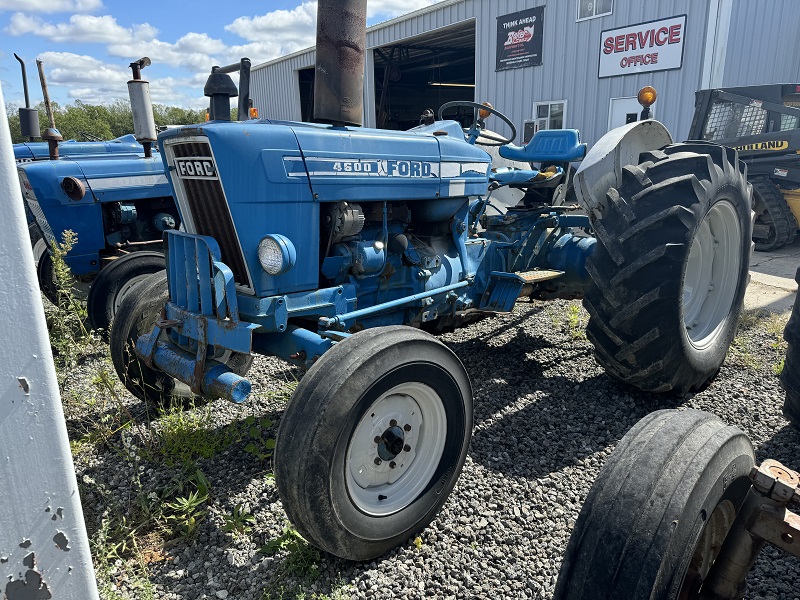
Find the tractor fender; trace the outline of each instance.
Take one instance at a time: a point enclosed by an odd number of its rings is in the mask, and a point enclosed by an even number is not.
[[[601,219],[605,211],[606,193],[610,187],[618,188],[621,184],[623,167],[627,165],[638,165],[639,155],[643,152],[659,149],[673,142],[671,135],[663,124],[654,120],[645,120],[628,124],[614,129],[605,134],[589,151],[576,172],[574,188],[578,199],[581,204],[593,218]]]

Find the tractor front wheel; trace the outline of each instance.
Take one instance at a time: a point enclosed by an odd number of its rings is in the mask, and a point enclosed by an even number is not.
[[[424,528],[434,518],[452,490],[464,464],[472,430],[472,395],[468,376],[456,355],[432,336],[407,326],[373,328],[353,335],[326,352],[301,380],[282,418],[278,432],[275,459],[276,484],[285,509],[291,521],[308,541],[333,555],[352,560],[370,560],[387,552]]]
[[[591,488],[570,538],[557,582],[554,600],[606,600],[644,598],[655,600],[693,600],[701,597],[701,589],[750,487],[749,473],[754,463],[753,447],[745,434],[710,414],[695,410],[662,410],[650,414],[636,424],[619,443]]]
[[[712,144],[691,143],[670,145],[661,150],[641,154],[639,166],[624,166],[620,188],[609,189],[601,217],[592,219],[598,243],[586,266],[592,280],[583,300],[590,317],[586,335],[594,345],[598,362],[613,376],[645,391],[685,393],[703,388],[719,370],[733,339],[748,280],[752,227],[750,189],[743,164],[732,149]]]
[[[165,266],[164,254],[153,251],[140,251],[118,258],[102,269],[91,285],[87,301],[87,310],[89,322],[93,329],[101,329],[107,332],[123,300],[134,287],[145,280],[154,273],[164,270]]]
[[[109,341],[111,358],[118,376],[128,390],[137,398],[149,404],[160,407],[168,406],[173,398],[185,402],[191,399],[192,394],[189,388],[159,370],[151,368],[144,364],[133,351],[138,337],[151,331],[169,295],[165,270],[152,275],[130,290],[118,308],[110,330]]]

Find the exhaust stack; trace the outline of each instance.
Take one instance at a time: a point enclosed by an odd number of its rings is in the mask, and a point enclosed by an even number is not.
[[[136,139],[144,148],[145,157],[152,157],[152,143],[157,140],[157,135],[149,86],[149,82],[141,78],[141,70],[151,64],[151,60],[147,56],[129,64],[132,71],[132,79],[127,82],[134,124],[134,134]]]
[[[361,126],[363,117],[363,96],[366,35],[366,10],[367,0],[319,0],[318,4],[314,93],[314,121],[324,123]]]
[[[25,108],[18,108],[22,136],[28,137],[31,142],[37,137],[41,137],[39,122],[39,114],[37,109],[31,108],[30,103],[25,61],[14,52],[14,57],[18,60],[21,66],[23,87],[25,100]]]

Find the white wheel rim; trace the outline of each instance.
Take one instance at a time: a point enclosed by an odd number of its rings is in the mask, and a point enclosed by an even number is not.
[[[698,349],[706,349],[716,342],[734,302],[741,263],[741,249],[742,233],[735,208],[731,202],[724,200],[715,204],[707,214],[698,228],[690,250],[683,281],[683,302],[684,324],[689,341]]]
[[[345,467],[347,488],[352,502],[364,513],[375,516],[386,516],[400,511],[410,505],[429,484],[442,458],[447,434],[447,418],[441,398],[431,387],[419,382],[406,382],[387,391],[371,405],[359,422],[350,440],[347,450]],[[402,450],[395,454],[386,444],[386,439],[394,439],[396,444],[398,430],[402,432]]]
[[[37,240],[33,247],[33,252],[35,264],[37,266],[42,256],[47,250],[47,242],[41,238]]]
[[[138,275],[133,277],[123,284],[123,285],[118,291],[114,298],[112,306],[113,314],[114,316],[118,311],[120,306],[127,295],[140,283],[149,277],[150,273]]]

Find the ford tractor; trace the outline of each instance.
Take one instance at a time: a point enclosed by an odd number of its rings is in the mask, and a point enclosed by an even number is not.
[[[134,117],[134,134],[106,142],[64,142],[56,129],[47,129],[41,137],[46,141],[17,144],[15,149],[22,192],[36,231],[34,250],[37,260],[37,273],[41,290],[54,303],[59,302],[51,252],[47,249],[61,242],[65,231],[72,230],[78,240],[63,259],[78,281],[90,282],[87,304],[90,326],[99,329],[107,329],[123,297],[144,278],[163,269],[162,235],[165,230],[178,228],[180,221],[160,156],[151,152],[156,133],[147,81],[141,79],[141,69],[151,63],[145,57],[131,64],[133,79],[128,83]],[[25,113],[19,109],[25,137],[38,137],[38,117],[36,111]]]
[[[211,97],[212,121],[160,133],[159,146],[186,231],[165,231],[166,273],[152,276],[123,300],[111,329],[110,348],[116,371],[128,389],[142,401],[161,404],[195,395],[243,402],[252,390],[246,375],[253,354],[271,355],[307,369],[281,418],[273,463],[277,488],[289,518],[306,540],[335,555],[360,561],[378,557],[427,526],[447,499],[464,464],[473,426],[473,393],[468,375],[455,353],[424,329],[452,328],[479,316],[512,311],[518,298],[581,298],[590,315],[587,334],[608,374],[646,391],[684,393],[704,387],[718,371],[732,340],[747,281],[751,232],[750,186],[735,150],[710,143],[673,144],[666,127],[649,118],[609,132],[588,153],[576,130],[540,131],[524,146],[512,145],[514,126],[498,109],[470,102],[459,103],[475,114],[468,128],[439,116],[407,132],[360,128],[366,0],[318,3],[315,124],[268,120],[226,121],[233,82],[214,72],[205,87]],[[557,181],[581,160],[573,184],[584,214],[553,201]],[[522,200],[503,214],[487,214],[493,190],[508,186],[526,190]],[[501,143],[499,154],[529,168],[492,170],[491,159],[475,142]],[[488,140],[482,124],[489,113],[505,122],[513,134]],[[545,175],[527,163],[552,165]]]

